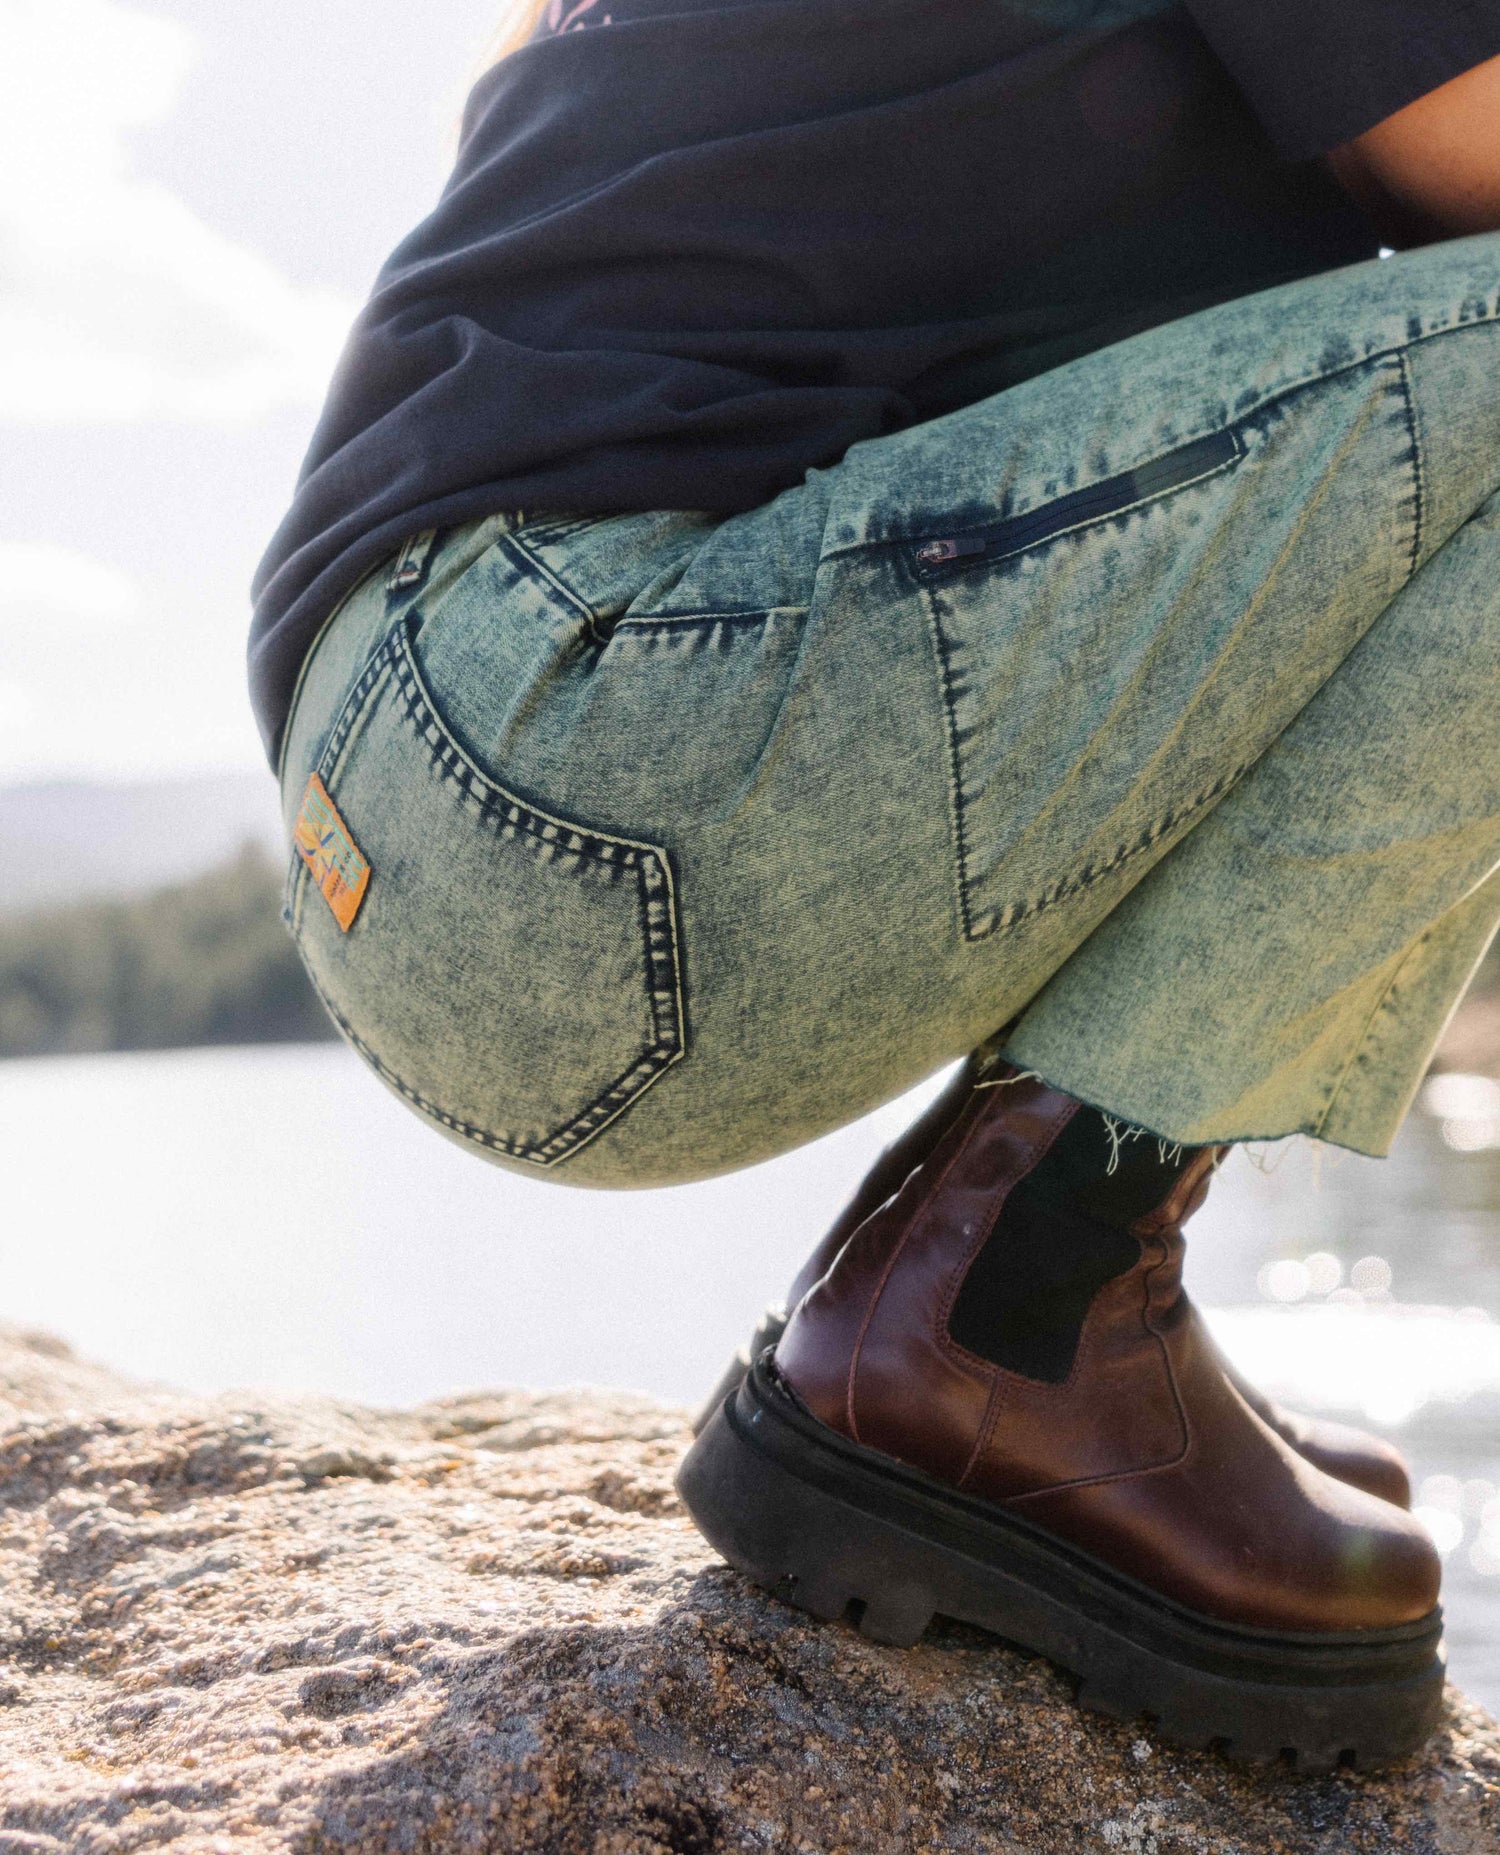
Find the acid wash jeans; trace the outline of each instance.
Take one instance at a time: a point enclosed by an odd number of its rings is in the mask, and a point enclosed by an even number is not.
[[[719,1172],[776,1154],[869,1110],[1004,1027],[1012,1060],[1132,1125],[1192,1144],[1306,1133],[1375,1155],[1385,1151],[1500,914],[1500,236],[1482,236],[1362,265],[1244,299],[1132,338],[933,423],[867,443],[762,509],[727,519],[682,511],[597,518],[508,512],[440,537],[420,536],[333,615],[305,669],[283,759],[289,828],[316,774],[310,841],[336,841],[368,879],[348,928],[294,852],[287,913],[314,981],[345,1034],[384,1081],[435,1126],[495,1161],[587,1185],[650,1186]]]

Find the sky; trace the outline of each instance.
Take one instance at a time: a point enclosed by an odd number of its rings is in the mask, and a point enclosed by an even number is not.
[[[244,689],[249,577],[286,504],[344,334],[387,252],[431,207],[445,175],[463,95],[505,0],[256,0],[245,6],[218,0],[0,0],[0,67],[8,76],[0,129],[0,784],[59,778],[139,779],[263,765]]]

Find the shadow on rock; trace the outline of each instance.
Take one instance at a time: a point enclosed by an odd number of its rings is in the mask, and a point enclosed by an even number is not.
[[[928,1850],[1044,1855],[1116,1849],[1140,1855],[1383,1854],[1500,1850],[1500,1755],[1473,1742],[1483,1717],[1461,1713],[1422,1759],[1374,1777],[1351,1773],[1303,1778],[1281,1768],[1251,1770],[1158,1746],[1140,1731],[1084,1716],[1072,1703],[1070,1684],[1048,1665],[965,1628],[941,1627],[909,1653],[871,1645],[845,1626],[818,1626],[721,1569],[701,1573],[681,1599],[641,1628],[558,1627],[427,1671],[443,1697],[398,1753],[334,1780],[315,1796],[302,1850],[433,1855],[460,1848],[553,1855],[699,1855],[744,1849],[902,1855]]]

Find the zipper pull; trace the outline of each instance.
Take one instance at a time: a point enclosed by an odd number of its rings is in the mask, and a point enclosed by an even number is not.
[[[960,558],[984,554],[987,550],[987,542],[978,536],[940,539],[927,542],[916,550],[916,558],[922,565],[934,565]]]

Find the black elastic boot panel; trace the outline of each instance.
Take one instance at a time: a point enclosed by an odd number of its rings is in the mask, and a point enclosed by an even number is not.
[[[960,1346],[1003,1368],[1035,1380],[1058,1384],[1069,1376],[1088,1309],[1101,1287],[1139,1262],[1140,1246],[1130,1227],[1162,1203],[1196,1148],[1164,1148],[1154,1135],[1116,1134],[1101,1112],[1083,1105],[1035,1169],[1010,1191],[991,1233],[967,1273],[950,1318],[949,1333]]]

